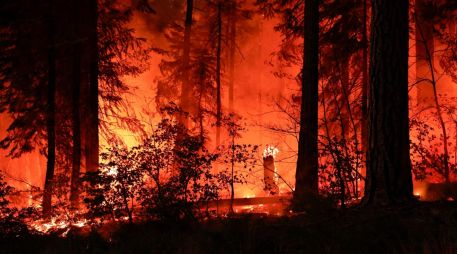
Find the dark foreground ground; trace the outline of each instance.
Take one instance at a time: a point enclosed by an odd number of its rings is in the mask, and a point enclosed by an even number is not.
[[[101,231],[83,232],[71,232],[64,238],[50,235],[2,236],[0,253],[457,253],[457,202],[443,202],[441,203],[421,203],[406,207],[367,209],[349,209],[345,211],[327,211],[311,215],[307,214],[290,217],[267,217],[260,215],[245,215],[229,219],[215,219],[199,223],[170,223],[166,224],[150,223],[131,225],[119,225]]]

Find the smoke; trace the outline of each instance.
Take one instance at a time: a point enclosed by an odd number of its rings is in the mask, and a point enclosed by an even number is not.
[[[282,38],[280,33],[273,29],[278,20],[265,20],[263,16],[255,13],[238,26],[236,56],[235,54],[234,107],[235,112],[241,116],[246,129],[237,142],[264,146],[269,143],[277,146],[282,151],[278,156],[277,168],[279,173],[289,184],[293,183],[295,165],[293,163],[296,150],[296,140],[292,137],[281,137],[267,129],[266,126],[273,124],[285,124],[290,120],[277,111],[276,104],[281,98],[289,98],[298,88],[295,80],[281,79],[273,74],[278,71],[279,65],[271,54],[279,49]],[[166,30],[173,22],[183,26],[185,14],[185,0],[149,1],[155,12],[151,14],[136,12],[130,26],[135,29],[137,36],[146,38],[150,46],[156,48],[167,48],[170,44],[163,35]],[[157,111],[153,102],[156,93],[157,85],[156,81],[161,75],[158,65],[164,56],[153,52],[149,70],[137,77],[128,77],[127,84],[134,89],[128,99],[135,110],[144,121],[151,121],[151,115],[141,114],[146,107],[151,112]],[[257,195],[263,195],[262,174],[250,178],[251,186],[238,186],[240,197],[245,191]],[[222,99],[223,113],[227,115],[229,102],[228,93],[228,71],[222,71]],[[130,145],[137,144],[132,138],[132,133],[119,132]],[[298,66],[283,70],[291,76],[296,76],[300,70]],[[209,126],[209,138],[215,140],[214,130]],[[287,185],[279,183],[281,191],[289,191]],[[195,10],[197,16],[200,11],[198,4]],[[225,133],[225,142],[229,140],[227,133]],[[252,8],[252,2],[247,5]],[[221,50],[228,50],[228,47]],[[153,121],[158,121],[156,117]]]

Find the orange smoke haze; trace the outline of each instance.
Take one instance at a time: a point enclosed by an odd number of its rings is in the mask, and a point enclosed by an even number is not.
[[[261,161],[263,149],[268,145],[273,145],[279,149],[276,159],[277,172],[287,184],[280,180],[278,182],[280,193],[290,192],[288,185],[293,186],[294,180],[297,140],[291,135],[282,134],[269,130],[267,126],[289,124],[290,120],[283,114],[279,112],[276,104],[283,98],[290,99],[292,94],[297,94],[299,86],[295,80],[276,77],[273,73],[278,70],[278,65],[270,53],[278,50],[282,39],[279,32],[273,31],[277,20],[267,20],[256,14],[250,22],[254,28],[252,33],[245,35],[238,41],[239,51],[236,56],[234,109],[242,118],[247,130],[237,142],[240,143],[260,145],[258,168],[251,173],[248,180],[248,184],[235,186],[236,197],[252,197],[265,195],[263,188],[263,167]],[[157,86],[156,80],[160,75],[159,66],[162,56],[152,52],[149,70],[136,77],[125,77],[126,83],[130,88],[131,93],[124,96],[134,113],[147,126],[158,122],[158,115],[151,115],[150,112],[156,112],[155,97]],[[26,189],[30,188],[29,184],[42,188],[44,183],[45,165],[46,159],[37,152],[33,152],[16,159],[6,158],[6,152],[2,150],[0,154],[0,170],[5,173],[10,184],[20,189]],[[147,17],[143,14],[136,14],[131,23],[138,36],[147,38],[149,44],[154,47],[163,47],[167,42],[161,33],[164,25],[168,22],[173,22],[176,13],[166,13],[167,20],[159,20],[155,16]],[[457,92],[451,79],[444,75],[440,75],[438,83],[438,93],[453,97]],[[130,148],[138,143],[139,135],[125,130],[117,129],[112,126]],[[416,79],[415,62],[415,41],[411,38],[410,63],[410,84],[414,83]],[[223,111],[227,112],[228,104],[228,88],[223,75],[222,101]],[[4,137],[9,121],[8,115],[2,114],[0,118],[0,138]],[[410,93],[411,97],[411,115],[415,115],[417,89],[413,88]],[[300,69],[299,65],[283,70],[295,77]],[[457,125],[449,124],[450,136],[455,138]],[[213,129],[209,134],[210,139],[214,141],[215,133]],[[102,146],[106,148],[109,144],[102,138]],[[223,140],[228,143],[228,136],[224,133]],[[442,73],[437,63],[437,72]],[[162,23],[150,25],[158,20]],[[435,129],[439,137],[439,129]],[[451,140],[455,144],[457,140]]]

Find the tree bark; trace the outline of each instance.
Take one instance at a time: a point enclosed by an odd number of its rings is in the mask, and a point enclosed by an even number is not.
[[[361,134],[362,152],[366,154],[368,143],[368,126],[367,122],[368,114],[368,107],[367,103],[368,99],[368,89],[369,85],[368,70],[368,42],[367,29],[368,15],[367,0],[363,0],[363,33],[362,31],[363,39],[363,51],[362,55],[363,59],[362,66],[362,81],[361,116]]]
[[[46,116],[47,114],[47,163],[43,198],[42,203],[43,215],[45,218],[50,216],[52,211],[52,204],[53,182],[55,168],[56,148],[56,135],[55,128],[56,118],[55,114],[56,90],[56,58],[54,16],[54,5],[53,1],[49,1],[48,28],[48,74],[47,109]]]
[[[409,152],[409,127],[408,104],[408,48],[409,32],[408,11],[409,5],[408,0],[387,1],[383,0],[372,0],[373,15],[372,13],[370,76],[370,86],[368,111],[369,115],[368,122],[369,129],[368,131],[369,145],[367,153],[367,173],[365,189],[364,203],[368,205],[382,205],[403,203],[412,200],[412,183],[411,164]]]
[[[222,31],[222,2],[218,0],[217,11],[217,45],[216,68],[216,90],[217,88],[216,95],[217,102],[216,123],[216,146],[220,145],[221,126],[222,114],[221,89],[221,65]]]
[[[229,51],[230,49],[229,56],[229,87],[228,91],[229,97],[229,112],[232,113],[234,112],[234,96],[235,74],[235,53],[236,49],[237,23],[237,0],[232,0],[231,7],[229,30]]]
[[[99,162],[99,91],[98,76],[99,72],[98,65],[99,61],[98,44],[98,6],[97,1],[90,1],[89,14],[90,31],[89,38],[89,52],[90,56],[89,71],[89,80],[88,103],[87,108],[88,112],[87,117],[87,122],[85,139],[85,148],[86,170],[88,172],[94,172],[98,170]]]
[[[79,182],[81,163],[81,141],[80,106],[80,74],[80,67],[81,46],[79,43],[75,46],[73,59],[74,69],[73,91],[72,114],[73,118],[72,125],[72,133],[73,131],[72,140],[73,147],[72,152],[72,170],[71,174],[70,195],[70,201],[73,208],[77,208],[79,204],[79,190],[80,180]]]
[[[81,79],[82,74],[81,69],[82,46],[80,41],[81,37],[80,28],[81,26],[79,20],[80,10],[78,2],[73,1],[75,10],[73,10],[75,14],[73,18],[73,22],[75,38],[75,43],[73,46],[73,74],[73,82],[72,86],[73,90],[72,105],[72,143],[73,147],[72,152],[72,165],[70,189],[70,200],[72,208],[77,208],[79,204],[79,189],[80,181],[79,181],[81,165],[81,131],[80,108]]]
[[[189,70],[188,72],[189,66],[190,57],[191,41],[191,37],[193,18],[193,0],[187,0],[185,27],[183,45],[182,71],[180,103],[180,107],[183,111],[188,113],[190,110],[190,101],[192,89],[189,79]],[[186,127],[188,126],[188,119],[184,114],[179,118],[179,122]]]
[[[307,197],[318,194],[318,147],[317,143],[318,139],[318,51],[319,29],[319,8],[317,0],[305,0],[304,33],[304,50],[302,76],[302,96],[300,118],[300,124],[296,173],[296,184],[293,199],[294,206],[296,211],[304,210]]]

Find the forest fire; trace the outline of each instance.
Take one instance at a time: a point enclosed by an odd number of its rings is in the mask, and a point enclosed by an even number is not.
[[[265,184],[264,190],[268,192],[270,193],[268,194],[274,195],[279,193],[279,188],[277,184],[278,176],[278,175],[274,160],[279,151],[280,150],[273,146],[267,145],[263,152],[263,156],[264,176],[264,186]]]
[[[89,222],[85,219],[80,220],[75,222],[70,222],[72,221],[67,218],[53,218],[49,220],[40,220],[32,222],[28,225],[32,228],[31,229],[45,234],[52,233],[57,233],[61,236],[66,236],[71,229],[74,228],[82,228],[87,226]]]
[[[38,252],[53,253],[95,252],[146,253],[202,252],[221,253],[305,252],[310,253],[368,253],[375,249],[391,253],[457,252],[457,87],[457,1],[447,0],[322,0],[73,0],[63,1],[1,0],[0,5],[0,249],[8,253],[34,253],[44,244]],[[379,233],[380,239],[358,238]]]
[[[279,149],[277,147],[273,146],[267,145],[263,152],[263,158],[266,158],[271,156],[271,157],[275,158],[278,153],[279,153]]]

